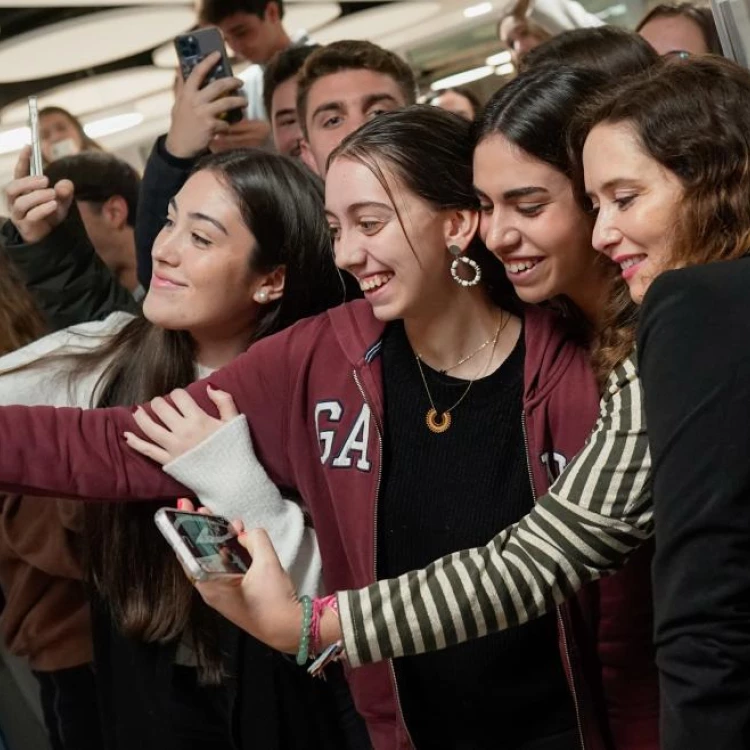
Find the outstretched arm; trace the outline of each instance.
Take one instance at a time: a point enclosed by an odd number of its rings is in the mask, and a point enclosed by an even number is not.
[[[653,533],[649,475],[650,459],[640,387],[634,362],[630,359],[617,368],[610,377],[595,429],[587,444],[528,516],[496,536],[487,546],[453,553],[420,570],[358,590],[338,594],[341,628],[348,658],[352,665],[439,649],[519,624],[539,616],[560,603],[585,584],[619,568],[631,552]]]
[[[634,363],[629,359],[613,372],[601,404],[600,417],[587,445],[525,519],[497,535],[485,546],[448,555],[423,569],[355,591],[338,593],[338,616],[328,609],[322,617],[321,646],[343,639],[349,663],[354,667],[384,659],[436,650],[513,626],[542,615],[585,584],[619,568],[631,552],[652,535],[652,513],[650,487],[650,460],[640,388]],[[253,531],[246,540],[255,562],[241,583],[201,584],[200,591],[209,604],[255,637],[277,649],[291,653],[297,652],[302,615],[290,581],[285,577],[266,537]]]
[[[0,408],[0,488],[27,494],[67,496],[106,500],[147,499],[173,500],[180,495],[192,496],[190,491],[164,473],[159,465],[128,447],[122,435],[127,431],[140,434],[130,408],[95,409],[87,410],[64,408],[10,406]],[[273,480],[285,486],[295,486],[287,456],[289,422],[288,409],[290,400],[287,395],[294,368],[289,365],[289,339],[296,334],[294,327],[276,336],[264,339],[207,380],[216,387],[231,394],[240,412],[249,415],[257,452]],[[207,397],[205,380],[187,388],[201,408],[215,414],[215,408]]]

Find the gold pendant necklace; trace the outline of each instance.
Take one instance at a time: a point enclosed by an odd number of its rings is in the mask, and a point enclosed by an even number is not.
[[[441,434],[447,431],[452,423],[452,413],[467,396],[471,387],[477,378],[472,379],[459,399],[449,408],[439,414],[436,408],[426,380],[422,365],[422,361],[419,353],[415,353],[416,360],[424,387],[431,407],[427,411],[425,419],[427,427],[433,434]],[[501,319],[493,338],[489,340],[492,344],[492,350],[487,364],[482,372],[478,377],[484,377],[494,357],[494,353],[499,336],[510,316],[506,320],[504,325],[501,312]],[[486,346],[483,345],[475,354]],[[447,372],[443,369],[442,373]]]

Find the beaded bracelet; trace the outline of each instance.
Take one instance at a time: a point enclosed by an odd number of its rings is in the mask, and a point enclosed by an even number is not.
[[[311,598],[304,594],[299,600],[303,610],[303,615],[299,647],[296,658],[296,662],[299,666],[303,666],[307,663],[308,659],[310,640],[310,628],[311,624],[313,607]]]

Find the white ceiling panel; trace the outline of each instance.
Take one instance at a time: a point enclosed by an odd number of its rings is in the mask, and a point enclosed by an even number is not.
[[[85,69],[130,56],[156,46],[191,27],[196,16],[192,7],[178,7],[142,7],[107,10],[45,26],[28,33],[22,34],[0,43],[0,82],[13,82],[35,80]]]
[[[39,93],[39,107],[58,105],[80,117],[89,113],[120,106],[134,100],[149,96],[158,92],[167,91],[171,94],[171,89],[174,79],[174,71],[149,67],[141,67],[93,77]],[[26,100],[7,107],[0,112],[0,122],[3,126],[26,122],[28,114]]]

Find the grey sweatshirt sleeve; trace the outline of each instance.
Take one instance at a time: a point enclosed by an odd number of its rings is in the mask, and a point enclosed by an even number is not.
[[[486,546],[457,552],[437,560],[421,571],[416,571],[357,590],[339,593],[338,602],[345,649],[351,666],[440,649],[523,623],[545,613],[585,584],[619,568],[631,552],[653,534],[650,470],[651,462],[640,386],[634,361],[628,360],[613,372],[601,404],[598,422],[586,445],[526,518],[495,536]]]
[[[256,458],[245,415],[240,415],[227,423],[209,438],[191,450],[163,467],[166,473],[195,492],[203,504],[213,512],[229,518],[242,520],[246,528],[264,528],[268,533],[276,549],[283,567],[289,572],[300,594],[315,596],[322,590],[320,553],[315,531],[305,523],[305,516],[299,504],[283,497]]]

